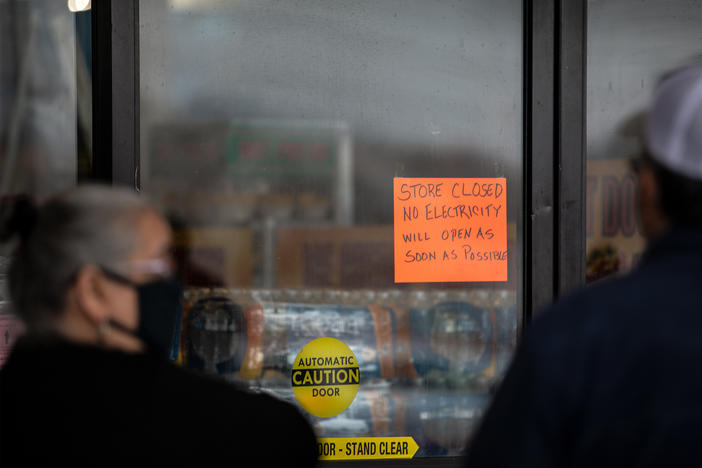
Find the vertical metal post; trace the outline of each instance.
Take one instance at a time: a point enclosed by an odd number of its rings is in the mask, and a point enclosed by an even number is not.
[[[555,53],[556,47],[555,0],[526,0],[524,6],[525,19],[524,24],[524,173],[525,180],[524,215],[524,263],[525,267],[524,284],[524,302],[525,322],[529,321],[542,307],[551,302],[554,296],[554,281],[556,274],[553,243],[555,230],[555,187],[554,174],[555,156],[554,152],[555,130]]]
[[[585,211],[586,197],[585,190],[586,168],[586,56],[587,0],[560,0],[558,42],[559,46],[558,67],[559,81],[557,90],[558,94],[558,207],[558,237],[556,241],[558,260],[557,294],[561,295],[584,284],[585,276]]]
[[[586,0],[525,0],[525,89],[525,133],[524,152],[525,194],[525,318],[528,322],[556,297],[583,284],[585,275],[585,163],[586,7]]]
[[[139,77],[138,0],[101,0],[92,4],[92,25],[93,51],[92,55],[93,79],[93,178],[100,181],[127,186],[139,191]]]

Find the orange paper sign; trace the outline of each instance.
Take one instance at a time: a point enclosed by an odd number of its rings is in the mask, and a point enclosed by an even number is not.
[[[395,282],[458,282],[507,281],[507,199],[505,178],[394,178],[394,236]]]

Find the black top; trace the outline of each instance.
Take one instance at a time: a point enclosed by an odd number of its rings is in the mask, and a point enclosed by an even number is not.
[[[63,463],[98,466],[145,462],[155,465],[226,466],[313,466],[316,461],[315,439],[311,427],[295,407],[269,396],[244,392],[225,382],[194,373],[148,354],[129,354],[69,343],[54,337],[26,337],[19,340],[0,374],[0,466],[31,465],[32,461],[42,460],[56,466]]]
[[[556,466],[561,467],[702,465],[702,229],[686,229],[670,233],[648,249],[637,269],[625,277],[589,287],[556,303],[531,325],[508,373],[468,450],[467,465],[472,467],[493,466]]]

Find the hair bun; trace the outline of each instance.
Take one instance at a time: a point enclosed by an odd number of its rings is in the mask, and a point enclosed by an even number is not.
[[[12,195],[0,197],[0,242],[4,242],[9,240],[16,235],[19,235],[21,239],[25,239],[30,234],[34,227],[37,216],[37,207],[31,197],[23,194],[24,195]]]

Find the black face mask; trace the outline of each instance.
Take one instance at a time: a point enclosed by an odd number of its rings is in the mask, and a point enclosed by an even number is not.
[[[182,314],[181,295],[181,288],[176,278],[172,277],[149,282],[136,287],[138,298],[140,317],[136,335],[145,342],[150,351],[172,360],[177,359],[177,348],[180,329],[180,322]]]
[[[138,297],[139,317],[139,323],[136,331],[130,330],[120,323],[111,320],[110,324],[123,331],[138,337],[146,344],[148,351],[156,355],[173,360],[177,359],[177,349],[182,311],[181,299],[182,291],[177,278],[169,277],[142,284],[135,283],[121,275],[102,267],[103,272],[112,279],[135,288]]]

